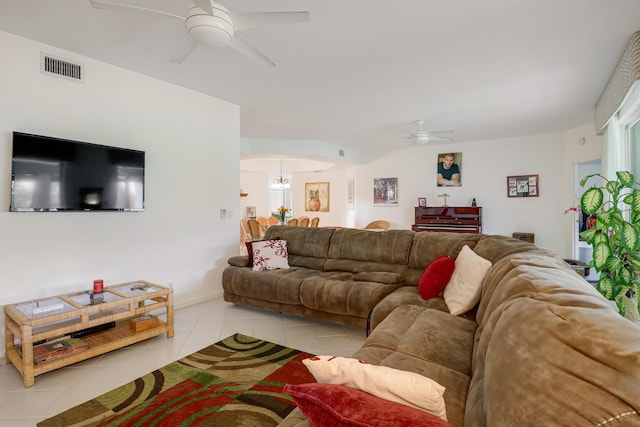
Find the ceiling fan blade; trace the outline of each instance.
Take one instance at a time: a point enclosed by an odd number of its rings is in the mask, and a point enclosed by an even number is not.
[[[449,133],[453,133],[455,131],[451,130],[442,130],[438,131],[426,131],[426,132],[429,136],[433,135],[437,135]]]
[[[101,9],[106,9],[129,12],[141,13],[149,15],[153,15],[173,18],[178,19],[184,21],[186,17],[177,15],[167,12],[159,10],[146,8],[132,5],[125,4],[104,0],[88,0],[94,8]]]
[[[449,138],[438,136],[429,135],[428,140],[430,141],[428,142],[435,141],[442,141],[446,142],[451,141],[453,140],[450,138]]]
[[[197,43],[190,38],[187,38],[178,49],[171,58],[169,62],[180,64],[188,57],[197,46]]]
[[[193,0],[194,5],[210,14],[213,14],[213,8],[211,2],[211,0]]]
[[[310,21],[310,16],[309,12],[299,11],[292,11],[288,12],[230,12],[235,31],[240,31],[252,28],[306,22]]]
[[[275,66],[276,64],[272,61],[265,55],[256,48],[250,44],[239,34],[235,33],[234,37],[230,44],[230,46],[239,52],[267,66]]]

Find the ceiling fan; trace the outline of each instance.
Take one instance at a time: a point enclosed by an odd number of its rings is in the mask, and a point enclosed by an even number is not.
[[[454,132],[453,130],[428,131],[423,128],[424,122],[423,120],[419,120],[415,122],[416,130],[412,132],[405,132],[409,135],[403,138],[411,139],[411,144],[416,145],[422,145],[426,144],[431,141],[451,141],[452,139],[445,137],[441,136],[441,135]]]
[[[298,11],[278,12],[233,12],[214,0],[193,0],[194,5],[188,8],[184,17],[169,12],[105,0],[89,0],[92,6],[96,8],[135,12],[178,19],[184,21],[188,37],[169,60],[173,63],[182,63],[198,45],[209,47],[222,47],[229,46],[241,53],[267,66],[275,66],[274,62],[243,38],[239,32],[247,29],[267,26],[306,22],[310,20],[309,12]]]

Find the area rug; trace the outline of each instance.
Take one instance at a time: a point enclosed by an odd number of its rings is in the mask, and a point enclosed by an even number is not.
[[[291,398],[283,393],[284,384],[299,384],[316,381],[301,361],[311,354],[240,334],[236,334],[221,341],[84,403],[39,423],[37,427],[82,426],[176,426],[264,427],[277,425],[296,407]]]

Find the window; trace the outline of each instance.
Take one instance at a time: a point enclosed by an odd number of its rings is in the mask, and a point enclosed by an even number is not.
[[[292,204],[292,193],[290,185],[286,186],[271,183],[269,191],[269,210],[270,214],[278,213],[277,212],[278,207],[283,206],[287,207],[291,210]]]
[[[629,91],[623,103],[618,110],[609,121],[606,130],[606,155],[607,159],[606,166],[606,176],[613,178],[616,171],[627,170],[633,173],[637,178],[640,177],[640,85],[637,81]]]

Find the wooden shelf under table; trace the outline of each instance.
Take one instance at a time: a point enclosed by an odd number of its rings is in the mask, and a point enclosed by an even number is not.
[[[82,305],[76,301],[82,298],[83,293],[74,293],[41,300],[59,299],[68,304],[63,311],[38,316],[25,314],[24,307],[30,303],[13,304],[5,306],[6,352],[7,363],[13,364],[22,375],[25,387],[33,386],[36,376],[66,366],[166,333],[169,338],[174,335],[173,304],[173,290],[169,288],[143,281],[138,281],[106,287],[104,291],[114,295],[112,300],[101,304],[91,305]],[[116,327],[80,337],[89,345],[89,349],[35,365],[33,357],[33,342],[55,339],[87,328],[107,324],[115,321]],[[167,321],[160,320],[158,325],[152,328],[136,332],[129,327],[129,320],[159,310],[163,310]],[[142,284],[151,290],[139,293],[133,289],[134,284]]]

